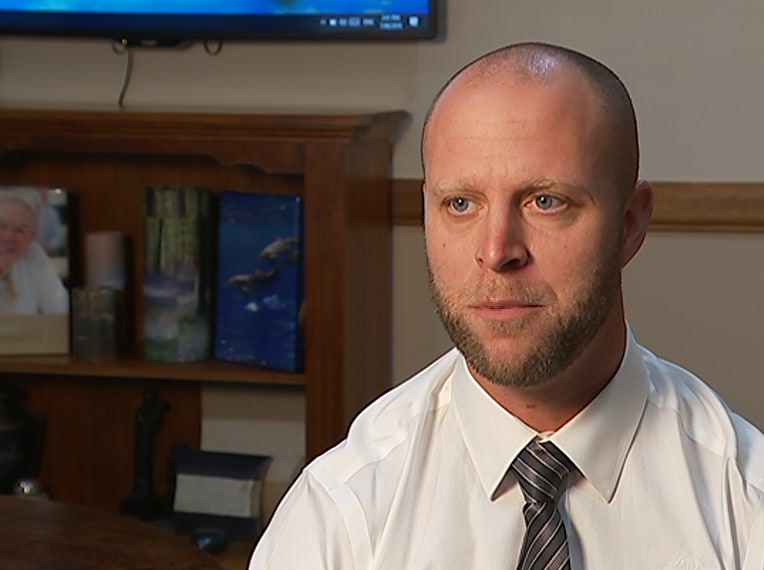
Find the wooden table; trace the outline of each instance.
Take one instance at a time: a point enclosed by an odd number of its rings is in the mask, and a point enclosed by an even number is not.
[[[222,570],[214,558],[191,543],[189,539],[178,536],[163,528],[109,512],[48,501],[0,495],[0,569],[9,570]]]

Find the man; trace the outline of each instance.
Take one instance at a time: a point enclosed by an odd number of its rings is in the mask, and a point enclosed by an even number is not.
[[[608,68],[582,54],[546,44],[517,44],[485,55],[456,74],[435,99],[423,131],[424,205],[428,266],[436,308],[456,348],[367,408],[354,422],[345,441],[307,467],[280,505],[252,558],[250,569],[591,569],[764,569],[764,435],[733,412],[699,378],[640,347],[626,325],[621,289],[621,270],[641,248],[654,206],[651,185],[638,179],[638,142],[633,107],[624,85]]]

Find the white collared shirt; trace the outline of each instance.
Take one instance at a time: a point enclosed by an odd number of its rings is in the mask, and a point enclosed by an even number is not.
[[[345,441],[308,465],[287,494],[254,551],[249,570],[409,570],[506,570],[515,568],[525,527],[522,514],[523,494],[508,469],[518,452],[538,434],[502,408],[472,378],[461,355],[455,349],[369,406],[354,422]],[[764,569],[764,434],[728,409],[714,391],[684,369],[660,359],[636,343],[630,333],[624,358],[614,379],[584,410],[549,438],[572,459],[579,471],[569,476],[558,503],[567,530],[573,570]]]

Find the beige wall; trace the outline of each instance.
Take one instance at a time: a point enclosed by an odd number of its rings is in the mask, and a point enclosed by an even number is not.
[[[483,51],[517,40],[539,39],[563,43],[590,53],[614,67],[630,87],[639,110],[644,147],[644,174],[658,180],[761,180],[763,167],[758,155],[764,141],[764,113],[757,113],[764,94],[764,76],[759,72],[764,4],[750,0],[732,3],[709,0],[642,0],[634,3],[603,0],[512,2],[493,0],[450,0],[446,41],[390,45],[228,43],[218,56],[207,55],[200,44],[184,50],[136,50],[132,80],[124,101],[128,105],[313,108],[401,108],[411,111],[415,119],[398,146],[395,161],[396,177],[415,177],[419,172],[417,153],[418,132],[425,109],[437,87],[458,67]],[[7,39],[0,41],[0,103],[25,102],[115,105],[123,79],[125,57],[113,53],[109,42],[97,40],[71,41],[60,40],[38,41]]]
[[[632,91],[640,119],[643,148],[643,176],[657,180],[722,181],[761,181],[764,177],[764,112],[759,111],[764,95],[764,75],[760,71],[764,42],[761,37],[764,3],[749,1],[729,3],[712,0],[643,0],[635,3],[604,0],[513,2],[493,0],[451,0],[446,41],[429,43],[349,45],[247,43],[227,44],[218,56],[207,55],[199,44],[183,51],[136,50],[133,75],[125,100],[127,106],[278,107],[284,109],[407,109],[415,119],[395,150],[394,175],[401,178],[418,177],[417,136],[426,107],[439,85],[456,69],[481,52],[513,41],[535,39],[566,44],[595,55],[618,71]],[[738,409],[764,426],[764,390],[757,360],[764,308],[759,296],[764,288],[764,235],[653,234],[626,274],[626,292],[630,319],[641,341],[707,377]],[[0,40],[0,102],[115,106],[125,70],[125,57],[113,53],[108,41]],[[394,381],[399,381],[446,350],[447,342],[429,307],[421,255],[421,231],[416,228],[395,228]],[[288,435],[295,425],[281,426],[258,414],[269,407],[253,396],[234,392],[233,399],[251,405],[230,407],[232,394],[212,389],[205,394],[205,446],[257,448],[262,434],[275,430]]]
[[[764,253],[764,234],[749,235],[683,234],[654,232],[650,234],[642,251],[627,269],[625,276],[625,291],[629,320],[639,340],[661,355],[685,366],[709,382],[737,410],[760,427],[764,427],[764,389],[760,361],[763,340],[764,306],[761,296],[764,291],[764,265],[759,261]]]

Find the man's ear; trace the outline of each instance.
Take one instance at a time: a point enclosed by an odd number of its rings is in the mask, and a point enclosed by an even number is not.
[[[623,243],[622,266],[626,266],[639,250],[643,244],[652,216],[654,208],[654,194],[652,186],[645,180],[638,180],[624,210],[623,229]]]

